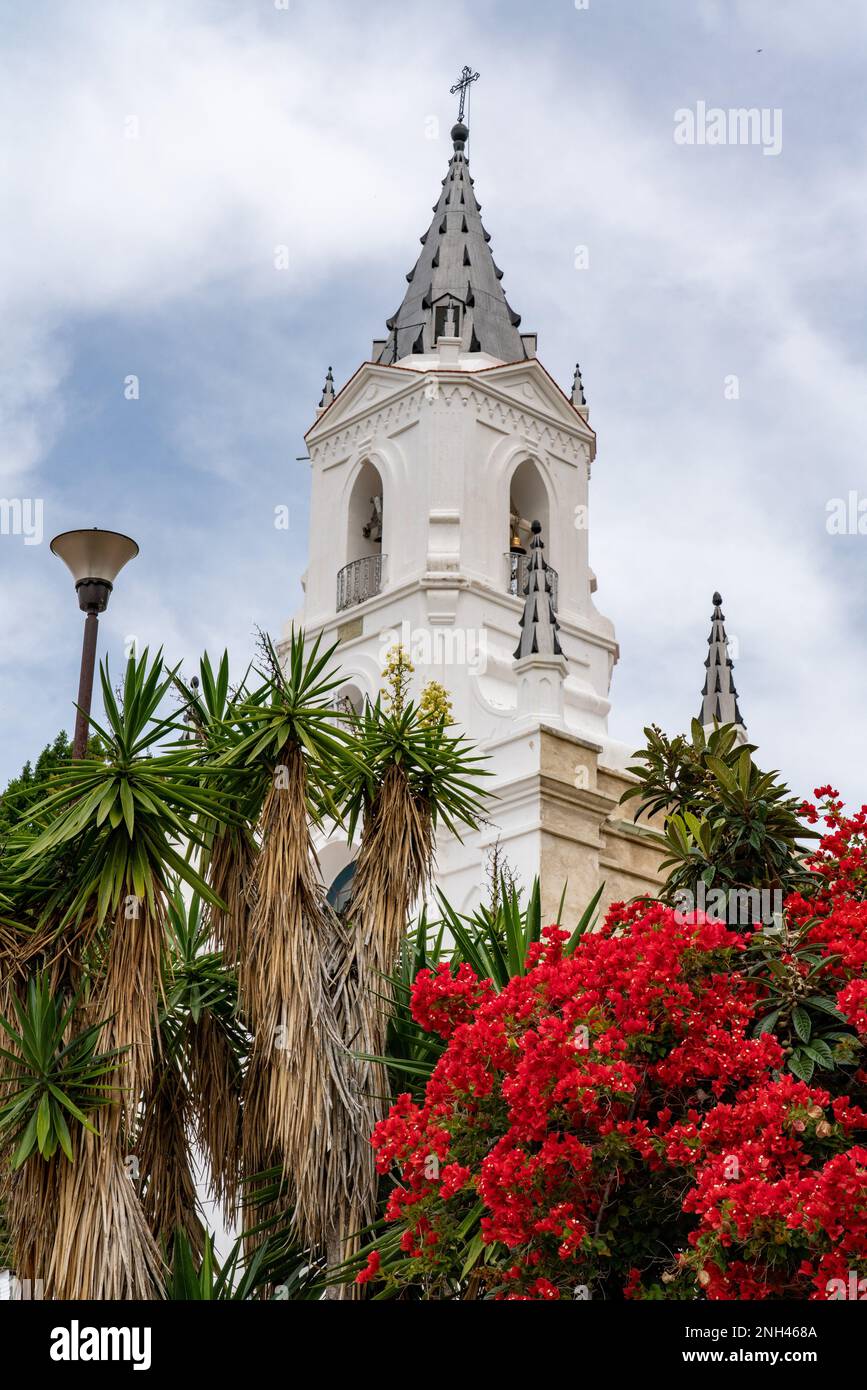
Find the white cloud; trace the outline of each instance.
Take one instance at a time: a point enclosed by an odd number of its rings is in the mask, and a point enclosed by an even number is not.
[[[867,24],[862,4],[839,0],[829,14],[802,0],[757,7],[703,2],[687,20],[680,5],[661,6],[653,55],[633,50],[611,11],[601,5],[526,39],[523,10],[507,5],[371,6],[163,3],[126,7],[90,1],[11,39],[0,91],[0,121],[16,135],[6,151],[5,188],[16,217],[5,227],[0,269],[9,378],[0,402],[7,416],[0,475],[25,481],[81,406],[67,378],[94,322],[161,323],[168,374],[212,383],[206,414],[176,394],[161,424],[180,461],[210,468],[201,490],[236,481],[272,506],[275,480],[242,452],[255,426],[276,448],[285,404],[262,360],[296,370],[308,351],[354,366],[397,303],[448,156],[456,24],[483,74],[472,119],[474,175],[511,301],[540,336],[541,360],[565,382],[580,356],[600,445],[593,486],[592,546],[601,608],[616,616],[624,655],[615,680],[615,732],[630,741],[648,719],[690,715],[697,704],[711,591],[723,588],[730,627],[741,637],[740,690],[750,729],[803,788],[811,775],[864,785],[867,753],[850,747],[865,696],[860,631],[842,548],[829,548],[822,524],[825,498],[864,485],[864,366],[851,321],[851,289],[867,271],[866,155],[852,119],[845,153],[809,92],[815,54],[842,71]],[[267,604],[291,611],[299,559],[256,553],[249,528],[223,520],[207,546],[204,521],[174,517],[176,552],[194,573],[179,607],[129,572],[122,615],[108,611],[106,642],[140,626],[177,654],[230,641],[246,652],[254,619]],[[773,106],[785,77],[784,154],[772,161],[755,149],[679,149],[672,141],[673,112],[707,86],[710,99],[741,105],[740,81]],[[384,264],[391,296],[373,323],[352,320],[353,297]],[[307,313],[306,305],[338,277],[347,303],[337,329]],[[219,343],[184,342],[187,320],[205,306]],[[18,623],[7,633],[7,663],[29,644]],[[739,375],[741,401],[723,402],[722,379]],[[572,269],[577,243],[590,245],[590,271]],[[275,307],[285,306],[288,341],[281,345]],[[288,247],[288,270],[274,268],[274,247]],[[428,115],[440,119],[439,140],[424,138]],[[245,313],[243,332],[219,310]]]
[[[69,366],[69,354],[35,319],[17,323],[11,315],[5,320],[0,345],[0,486],[7,495],[20,483],[26,483],[26,476],[53,444],[64,422],[65,412],[61,388]]]

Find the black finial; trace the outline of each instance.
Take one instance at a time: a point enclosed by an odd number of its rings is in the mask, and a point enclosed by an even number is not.
[[[720,607],[723,601],[721,594],[716,590],[713,595],[712,601],[715,607]]]
[[[542,529],[541,524],[538,520],[533,520],[531,527],[532,532],[536,535],[540,534]]]

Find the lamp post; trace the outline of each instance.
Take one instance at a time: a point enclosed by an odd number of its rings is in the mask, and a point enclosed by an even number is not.
[[[72,757],[76,759],[82,758],[86,750],[95,666],[98,631],[98,614],[106,609],[115,579],[122,568],[140,552],[136,542],[123,534],[93,528],[65,532],[55,537],[50,544],[51,551],[65,562],[73,577],[80,609],[86,613],[80,673],[80,677]]]

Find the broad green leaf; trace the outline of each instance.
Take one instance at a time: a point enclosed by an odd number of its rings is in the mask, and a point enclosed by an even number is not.
[[[790,1056],[787,1063],[788,1069],[801,1079],[807,1083],[811,1082],[815,1066],[814,1061],[803,1049],[799,1049]]]

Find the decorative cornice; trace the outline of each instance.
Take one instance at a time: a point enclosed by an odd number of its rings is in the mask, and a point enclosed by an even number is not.
[[[476,383],[477,373],[437,374],[437,402],[449,409],[472,407],[478,421],[503,433],[520,438],[530,450],[548,450],[576,467],[582,458],[589,464],[592,441],[582,432],[579,420],[574,428],[562,421],[556,422],[543,410],[529,403],[519,403],[505,391],[498,390],[489,379],[482,385]],[[375,446],[377,434],[390,436],[420,419],[423,407],[428,403],[425,393],[427,377],[416,375],[416,380],[394,395],[362,407],[352,418],[329,429],[311,431],[306,438],[314,461],[326,467],[335,461],[351,455],[363,446]]]

